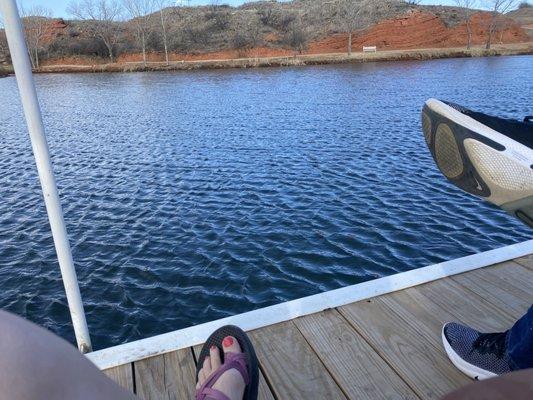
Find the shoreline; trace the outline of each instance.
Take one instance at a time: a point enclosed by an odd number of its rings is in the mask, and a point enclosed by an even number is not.
[[[398,50],[387,50],[370,53],[357,52],[350,55],[343,53],[306,54],[291,56],[283,56],[256,58],[219,59],[191,61],[173,61],[168,65],[164,62],[147,62],[145,66],[142,61],[135,62],[82,65],[47,65],[33,72],[38,73],[81,73],[174,71],[187,70],[276,67],[334,64],[393,61],[426,60],[450,58],[485,57],[520,55],[533,55],[533,42],[516,44],[496,45],[489,50],[480,47],[476,47],[469,50],[465,48],[441,48]],[[4,69],[8,74],[12,74],[12,70]],[[5,76],[0,69],[0,77]]]

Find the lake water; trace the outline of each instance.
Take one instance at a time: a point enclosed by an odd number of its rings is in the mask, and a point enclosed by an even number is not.
[[[96,348],[138,339],[296,298],[531,239],[531,231],[502,212],[454,187],[438,172],[425,145],[418,116],[427,97],[447,99],[481,111],[518,119],[531,112],[533,60],[530,56],[267,69],[124,74],[55,74],[35,76],[90,330]],[[0,307],[26,317],[74,341],[62,283],[14,78],[0,79]]]

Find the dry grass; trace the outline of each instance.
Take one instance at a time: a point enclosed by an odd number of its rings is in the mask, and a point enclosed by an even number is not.
[[[1,78],[13,73],[14,72],[11,66],[4,66],[0,65],[0,78]]]
[[[477,57],[533,54],[533,43],[523,43],[525,44],[502,45],[496,46],[492,49],[487,51],[480,47],[467,50],[463,48],[433,49],[401,50],[381,51],[374,53],[353,53],[350,57],[345,53],[322,54],[316,55],[300,55],[292,57],[247,58],[220,60],[211,60],[172,62],[168,66],[163,63],[149,63],[145,66],[141,63],[84,65],[54,65],[43,67],[39,72],[128,72],[209,69],[236,68],[273,67],[328,64],[343,63],[388,61],[417,60],[426,60],[447,58]]]

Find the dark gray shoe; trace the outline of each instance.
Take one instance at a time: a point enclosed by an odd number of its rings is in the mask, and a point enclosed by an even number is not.
[[[481,333],[467,326],[452,322],[444,325],[442,332],[442,338],[445,349],[451,361],[457,368],[470,377],[477,380],[485,379],[503,374],[511,371],[509,359],[506,353],[506,342],[507,332],[489,333]]]

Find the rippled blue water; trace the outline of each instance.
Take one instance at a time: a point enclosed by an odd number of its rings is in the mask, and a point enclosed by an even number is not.
[[[182,72],[171,73],[38,75],[36,79],[91,333],[97,348],[137,339],[315,293],[526,240],[532,233],[498,210],[456,189],[439,174],[425,146],[418,115],[425,99],[435,96],[506,117],[520,117],[531,112],[533,57],[514,57],[268,69]],[[0,306],[47,327],[73,341],[67,306],[14,78],[0,79]]]

